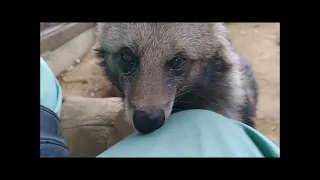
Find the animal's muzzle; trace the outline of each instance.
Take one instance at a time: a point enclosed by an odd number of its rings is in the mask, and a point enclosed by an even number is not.
[[[148,113],[144,111],[138,110],[135,111],[133,117],[133,124],[136,130],[140,132],[141,133],[150,133],[158,129],[164,124],[165,120],[165,114],[163,110],[162,109],[158,109],[158,110],[148,112]]]

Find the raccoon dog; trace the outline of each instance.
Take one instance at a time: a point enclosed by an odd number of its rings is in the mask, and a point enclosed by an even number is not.
[[[124,100],[126,119],[131,122],[136,130],[142,133],[150,133],[162,126],[171,113],[191,109],[204,109],[213,111],[231,119],[238,120],[254,128],[253,118],[256,112],[257,98],[257,85],[251,67],[246,59],[232,48],[227,31],[222,23],[98,23],[97,32],[97,55],[101,60],[101,65],[105,72]]]

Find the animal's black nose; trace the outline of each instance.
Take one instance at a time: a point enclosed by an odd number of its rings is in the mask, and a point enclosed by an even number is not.
[[[159,110],[152,111],[148,113],[144,111],[138,110],[135,111],[133,117],[133,124],[137,131],[138,131],[142,133],[150,133],[161,127],[164,123],[165,121],[165,115],[163,110],[161,109],[157,109]]]

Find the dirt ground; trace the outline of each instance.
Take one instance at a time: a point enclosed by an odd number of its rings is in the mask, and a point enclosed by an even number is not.
[[[258,81],[259,89],[259,100],[257,116],[255,120],[257,125],[257,130],[263,134],[273,142],[279,146],[280,146],[280,65],[280,46],[278,42],[279,24],[275,23],[228,23],[227,26],[230,31],[233,45],[236,49],[244,54],[252,63],[255,75]],[[115,92],[110,87],[110,82],[105,77],[99,66],[97,64],[97,59],[94,57],[92,51],[84,57],[76,61],[74,66],[71,67],[58,78],[61,85],[64,97],[72,95],[88,97],[106,97],[115,96]]]
[[[259,87],[259,99],[257,116],[255,120],[257,125],[257,130],[263,134],[273,142],[279,146],[280,146],[280,46],[278,42],[280,28],[278,23],[231,23],[227,25],[231,32],[232,42],[235,48],[236,48],[246,56],[252,63],[255,75],[257,79]]]

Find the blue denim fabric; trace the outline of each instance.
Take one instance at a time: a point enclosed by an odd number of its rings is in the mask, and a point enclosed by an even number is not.
[[[54,112],[49,109],[45,107],[40,105],[40,157],[68,157],[69,155],[68,149],[62,133],[60,125],[60,121],[58,117]]]
[[[68,157],[69,153],[67,147],[64,137],[63,137],[60,125],[61,125],[59,118],[61,107],[62,101],[62,97],[61,88],[57,80],[51,70],[46,63],[41,57],[40,59],[40,157]]]

